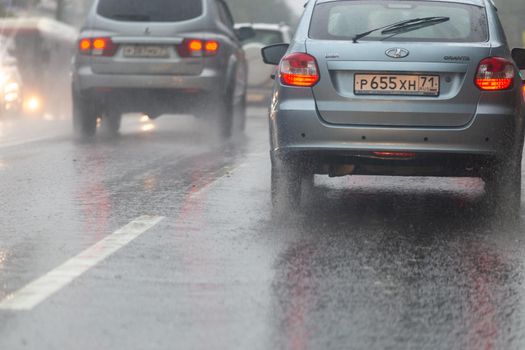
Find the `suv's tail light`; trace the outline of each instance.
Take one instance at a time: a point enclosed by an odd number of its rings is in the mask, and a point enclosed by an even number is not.
[[[88,55],[109,57],[114,56],[118,49],[118,45],[115,44],[110,38],[104,37],[98,37],[96,38],[84,38],[79,41],[79,51],[83,54]]]
[[[305,87],[311,87],[315,85],[319,82],[320,78],[318,66],[315,58],[312,56],[305,53],[293,53],[283,58],[280,65],[280,77],[282,84],[290,86]]]
[[[216,55],[218,53],[220,46],[219,42],[214,40],[187,39],[185,39],[182,44],[178,45],[178,52],[181,57],[207,57]]]
[[[497,57],[492,57],[482,60],[479,64],[475,81],[476,85],[482,90],[491,91],[505,90],[510,89],[513,85],[515,74],[515,69],[513,63],[505,58]]]

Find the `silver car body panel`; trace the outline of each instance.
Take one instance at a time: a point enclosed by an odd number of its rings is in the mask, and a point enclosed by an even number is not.
[[[322,79],[313,89],[319,113],[326,122],[336,124],[420,127],[418,126],[455,127],[468,124],[474,116],[481,92],[473,83],[478,62],[490,55],[490,46],[487,44],[480,47],[476,45],[432,43],[424,43],[424,50],[421,43],[382,42],[364,42],[357,45],[350,45],[346,42],[330,42],[330,52],[339,53],[337,60],[326,58],[326,42],[322,41],[306,40],[306,52],[317,58]],[[441,77],[441,89],[439,97],[381,96],[358,96],[354,94],[354,77],[355,73],[435,74]],[[410,51],[410,55],[402,61],[387,57],[385,53],[388,49],[399,46]],[[443,52],[448,56],[469,56],[471,60],[468,64],[446,61]]]
[[[111,57],[100,57],[77,54],[74,61],[73,74],[73,86],[75,91],[80,92],[96,89],[140,88],[145,89],[197,89],[203,92],[229,91],[229,84],[235,84],[235,96],[239,99],[246,89],[246,65],[243,50],[232,28],[220,21],[217,6],[213,5],[216,0],[203,0],[203,14],[196,18],[179,22],[143,22],[115,20],[103,17],[97,13],[98,0],[92,6],[79,39],[91,37],[110,37],[119,47],[115,55]],[[220,49],[217,56],[181,58],[176,48],[186,38],[208,40],[216,40],[220,42]],[[124,58],[123,46],[135,44],[161,45],[169,48],[169,57],[156,59],[148,58]]]
[[[307,5],[288,52],[304,52],[317,57],[320,73],[320,82],[312,88],[305,88],[284,86],[277,78],[269,114],[271,137],[271,152],[273,157],[306,156],[315,153],[322,157],[335,154],[342,157],[376,151],[407,151],[419,154],[452,155],[478,155],[497,158],[512,154],[521,155],[523,144],[523,94],[516,67],[516,83],[512,89],[498,92],[482,92],[474,85],[474,76],[480,61],[486,57],[497,56],[511,59],[510,52],[493,4],[486,0],[449,0],[452,2],[486,7],[489,35],[489,41],[478,43],[419,43],[391,40],[382,42],[364,41],[355,44],[350,41],[334,41],[309,39],[310,22],[315,5],[339,0],[311,0]],[[356,72],[436,73],[440,75],[443,83],[439,97],[377,96],[355,96],[353,89],[353,77]],[[410,55],[403,59],[391,59],[384,52],[396,46],[410,51]],[[446,60],[444,56],[469,56],[469,61],[453,62]]]

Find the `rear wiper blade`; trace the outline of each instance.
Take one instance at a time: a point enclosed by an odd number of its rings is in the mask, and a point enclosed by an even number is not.
[[[114,19],[121,20],[132,21],[149,22],[150,20],[150,16],[145,15],[129,14],[114,14],[116,15],[111,15],[111,18]]]
[[[451,19],[448,17],[429,17],[416,22],[411,23],[402,25],[396,25],[395,27],[386,29],[381,32],[382,35],[388,34],[392,35],[389,37],[396,35],[424,28],[446,22]]]
[[[375,32],[382,30],[381,34],[399,34],[403,32],[407,32],[412,30],[416,30],[424,27],[433,25],[445,22],[451,19],[448,17],[426,17],[422,18],[417,18],[398,22],[385,26],[377,28],[358,34],[353,37],[353,42],[357,43],[359,39],[366,37]]]

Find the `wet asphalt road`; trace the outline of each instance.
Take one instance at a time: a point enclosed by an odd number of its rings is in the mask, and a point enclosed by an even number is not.
[[[362,177],[334,179],[316,178],[317,189],[299,213],[278,222],[272,221],[269,193],[268,135],[264,109],[250,109],[246,136],[227,143],[210,138],[199,123],[184,117],[167,117],[152,123],[132,116],[125,121],[123,135],[113,141],[99,137],[92,142],[75,142],[70,135],[68,121],[0,121],[0,304],[17,297],[16,292],[42,277],[46,281],[31,290],[44,299],[30,310],[0,309],[0,349],[292,349],[525,349],[524,224],[497,223],[477,213],[484,187],[480,181],[468,179],[413,179]],[[113,233],[143,215],[163,217],[161,221],[117,249],[105,259],[99,259]],[[71,259],[92,246],[84,261],[100,260],[52,293],[45,294],[59,280],[45,277]]]

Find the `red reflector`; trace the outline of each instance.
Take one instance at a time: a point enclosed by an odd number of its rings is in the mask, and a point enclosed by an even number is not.
[[[416,153],[404,152],[373,152],[374,155],[380,157],[385,157],[390,158],[388,157],[395,158],[412,158],[416,157]]]
[[[475,80],[475,84],[482,90],[488,91],[509,90],[513,85],[515,74],[514,65],[507,59],[499,57],[491,57],[483,60],[479,64]]]
[[[317,84],[320,79],[318,66],[315,58],[312,56],[305,53],[293,53],[283,58],[280,65],[280,75],[282,84],[291,86],[304,87],[311,87]]]

